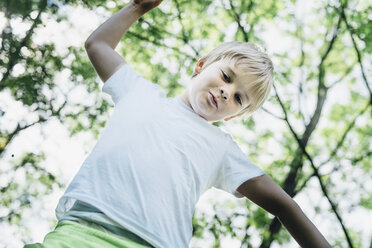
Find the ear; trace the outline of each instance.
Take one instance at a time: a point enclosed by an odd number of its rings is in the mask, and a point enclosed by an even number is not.
[[[228,117],[224,119],[224,121],[228,121],[238,116],[235,115],[234,116]]]
[[[204,63],[206,59],[207,58],[203,57],[202,58],[198,60],[197,64],[196,64],[194,69],[195,73],[199,74],[201,72],[203,68]]]

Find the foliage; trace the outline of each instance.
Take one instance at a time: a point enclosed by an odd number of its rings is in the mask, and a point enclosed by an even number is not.
[[[165,2],[156,9],[149,12],[133,25],[121,41],[119,51],[139,74],[151,81],[161,85],[169,98],[178,95],[184,88],[181,84],[191,75],[196,61],[221,42],[233,40],[254,42],[267,49],[274,61],[276,73],[275,88],[261,111],[246,120],[234,120],[235,127],[244,128],[254,139],[237,135],[236,139],[249,150],[248,155],[258,164],[293,197],[304,196],[316,186],[316,195],[328,203],[327,207],[315,207],[316,215],[325,220],[334,218],[333,240],[329,240],[334,247],[362,247],[362,235],[357,227],[349,226],[343,220],[344,216],[360,208],[371,211],[371,193],[362,183],[371,179],[372,141],[371,108],[372,104],[371,81],[371,62],[372,45],[371,4],[367,1],[317,1],[313,3],[302,1],[229,1],[188,1],[174,0]],[[11,127],[0,127],[0,156],[8,167],[0,167],[1,177],[0,221],[20,227],[23,212],[34,204],[36,199],[51,193],[55,187],[64,188],[57,177],[40,166],[46,156],[26,153],[18,157],[8,159],[7,148],[26,130],[36,124],[45,125],[53,119],[59,120],[74,135],[89,130],[97,139],[108,118],[110,106],[105,99],[96,98],[99,93],[98,78],[82,47],[70,46],[63,52],[58,52],[54,43],[39,43],[35,41],[39,32],[48,21],[69,22],[68,17],[60,10],[67,6],[74,8],[81,7],[95,11],[99,8],[114,14],[129,1],[70,0],[51,1],[41,0],[0,0],[0,11],[6,21],[1,34],[0,67],[0,93],[7,94],[22,104],[34,121],[24,118]],[[213,247],[221,247],[222,239],[229,237],[241,241],[241,247],[254,247],[250,244],[257,236],[253,233],[258,233],[261,241],[260,247],[270,247],[274,242],[285,248],[292,239],[277,219],[247,200],[243,206],[217,201],[211,203],[214,209],[213,215],[196,209],[193,220],[194,240],[213,237]],[[71,95],[77,87],[83,87],[86,94],[96,100],[92,102],[84,99],[77,103],[70,100]],[[69,90],[56,81],[58,72],[68,71]],[[22,171],[26,180],[26,185],[11,181],[17,171]],[[22,23],[28,26],[26,32],[18,33],[14,23]],[[0,105],[0,121],[7,120],[7,110]],[[249,212],[238,213],[237,208],[246,208]],[[233,224],[244,218],[244,225]],[[216,126],[224,126],[224,122],[215,122]]]

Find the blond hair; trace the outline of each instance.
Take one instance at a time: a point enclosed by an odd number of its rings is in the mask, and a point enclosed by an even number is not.
[[[248,116],[261,107],[268,97],[273,84],[274,72],[273,63],[265,52],[253,43],[249,42],[244,42],[232,41],[230,42],[226,42],[221,44],[204,56],[205,60],[202,67],[206,68],[211,64],[220,60],[230,60],[237,67],[242,68],[240,69],[248,74],[257,76],[257,80],[251,82],[247,85],[247,89],[251,92],[250,104],[236,115],[240,116],[244,114]],[[192,78],[197,75],[194,71]]]

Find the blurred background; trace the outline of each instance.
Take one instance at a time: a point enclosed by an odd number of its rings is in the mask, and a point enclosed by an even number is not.
[[[168,97],[175,97],[185,89],[197,60],[219,44],[228,41],[249,41],[258,44],[271,56],[275,67],[275,86],[263,107],[249,118],[213,123],[231,134],[245,153],[292,196],[333,247],[372,247],[372,120],[372,2],[365,0],[336,1],[274,0],[261,1],[245,0],[217,0],[213,1],[165,0],[158,8],[147,13],[130,28],[117,48],[128,63],[143,77],[161,86]],[[0,247],[23,247],[24,243],[40,242],[57,225],[54,209],[64,190],[92,149],[113,108],[110,96],[101,91],[102,83],[90,63],[83,44],[91,32],[130,1],[75,0],[0,0]],[[276,218],[246,199],[238,199],[227,193],[213,188],[206,192],[197,204],[193,219],[194,233],[189,247],[299,247],[294,240]]]

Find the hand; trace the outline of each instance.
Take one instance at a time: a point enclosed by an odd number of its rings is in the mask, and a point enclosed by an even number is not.
[[[140,6],[143,11],[147,12],[154,8],[155,8],[164,0],[133,0],[133,3],[136,5]]]

